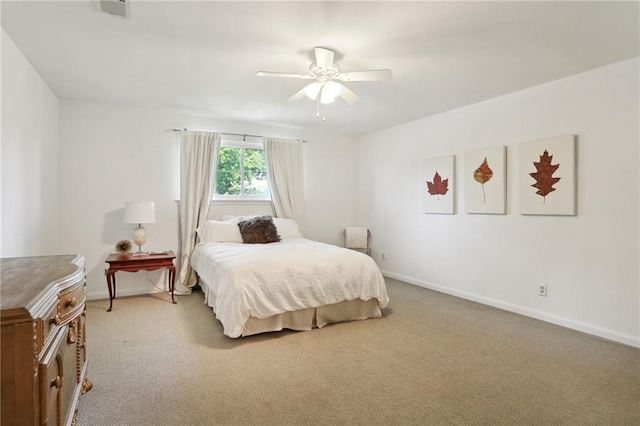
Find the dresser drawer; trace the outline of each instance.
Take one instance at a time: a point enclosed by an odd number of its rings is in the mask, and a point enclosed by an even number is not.
[[[38,319],[38,331],[37,352],[39,353],[45,347],[45,343],[47,340],[55,330],[57,325],[59,325],[60,321],[58,314],[58,303],[54,304],[51,307],[43,317]]]
[[[40,352],[46,345],[47,340],[51,338],[52,333],[62,324],[67,322],[78,314],[84,309],[85,299],[85,293],[84,282],[80,282],[75,285],[58,293],[56,303],[51,306],[42,318],[38,318],[37,333],[37,351]]]
[[[62,395],[64,362],[61,354],[56,350],[52,350],[39,366],[40,386],[39,408],[40,414],[39,424],[44,425],[56,425],[63,424],[62,410],[57,407],[62,408],[62,404],[63,394]],[[60,339],[56,339],[61,340],[64,336],[60,332]],[[57,340],[56,345],[61,343]]]
[[[85,284],[83,280],[76,285],[61,292],[58,296],[58,303],[57,307],[58,323],[63,323],[74,317],[75,315],[80,313],[83,309],[85,304]],[[56,321],[55,316],[53,321]]]
[[[68,425],[75,410],[74,396],[79,393],[79,380],[77,374],[77,358],[76,341],[78,320],[74,320],[56,331],[51,347],[47,349],[46,353],[39,364],[40,384],[40,425]]]

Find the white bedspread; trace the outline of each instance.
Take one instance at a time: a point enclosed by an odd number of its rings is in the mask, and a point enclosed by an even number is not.
[[[383,277],[373,259],[362,253],[302,238],[289,238],[278,243],[262,244],[219,243],[202,243],[197,245],[191,256],[191,265],[213,293],[207,302],[223,325],[225,334],[231,337],[239,337],[249,317],[264,318],[285,312],[321,306],[348,300],[360,299],[365,301],[376,298],[381,309],[387,306],[388,298]]]

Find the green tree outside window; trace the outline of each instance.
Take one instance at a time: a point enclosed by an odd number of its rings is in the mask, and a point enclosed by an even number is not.
[[[260,149],[232,147],[221,147],[219,153],[215,192],[218,195],[231,196],[254,196],[263,197],[269,195],[265,157],[264,156],[264,150]]]

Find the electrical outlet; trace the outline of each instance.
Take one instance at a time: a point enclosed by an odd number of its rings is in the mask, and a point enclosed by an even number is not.
[[[381,252],[381,260],[384,260],[382,261],[386,260],[384,251],[382,254]]]
[[[539,291],[538,295],[546,297],[547,295],[547,285],[545,284],[540,284],[539,287]]]

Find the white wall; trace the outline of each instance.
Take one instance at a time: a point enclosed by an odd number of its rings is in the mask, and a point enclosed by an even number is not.
[[[321,132],[272,127],[193,116],[160,109],[127,107],[63,100],[60,104],[59,170],[60,249],[64,252],[84,254],[87,259],[88,298],[109,297],[104,276],[105,259],[119,239],[130,239],[134,225],[123,224],[123,210],[126,200],[155,200],[157,223],[146,225],[148,236],[146,250],[172,249],[177,252],[179,233],[176,200],[179,196],[178,135],[163,130],[169,128],[244,133],[268,136],[307,139],[304,149],[305,199],[306,213],[303,225],[306,237],[340,245],[342,228],[357,219],[357,142],[355,138]],[[146,293],[164,285],[164,273],[154,272],[118,275],[118,295]]]
[[[357,139],[349,136],[325,134],[318,131],[308,131],[304,137],[310,140],[304,146],[305,203],[305,216],[304,235],[311,239],[338,245],[343,245],[343,231],[345,227],[358,223],[358,179],[359,155]]]
[[[2,35],[2,257],[82,252],[87,258],[89,298],[107,297],[103,261],[118,240],[131,237],[132,226],[122,223],[124,202],[140,199],[156,201],[158,222],[147,226],[149,233],[148,249],[178,249],[177,199],[178,171],[176,135],[162,130],[172,127],[309,139],[305,147],[305,231],[310,238],[340,245],[342,229],[348,225],[366,225],[372,230],[374,253],[386,275],[640,347],[639,162],[638,58],[363,137],[359,142],[348,136],[211,119],[151,108],[134,108],[70,101],[60,103],[3,30]],[[497,145],[508,145],[508,215],[466,215],[461,201],[456,216],[421,214],[421,159],[455,153],[461,162],[463,151]],[[578,134],[578,215],[574,217],[520,216],[517,211],[515,146],[520,142],[567,133]],[[160,272],[125,274],[119,277],[119,295],[145,293],[164,282]],[[539,282],[549,285],[549,297],[536,296]],[[379,260],[384,250],[387,260]],[[460,200],[464,188],[458,187]]]
[[[58,99],[18,49],[6,32],[2,29],[2,82],[2,105],[1,180],[1,242],[0,257],[28,256],[57,254],[58,239],[57,184]]]
[[[599,69],[365,136],[360,140],[360,220],[372,230],[374,254],[385,274],[416,284],[545,320],[640,347],[639,272],[639,66],[637,58]],[[458,185],[458,212],[454,215],[421,214],[422,159],[455,153],[460,167],[465,150],[507,145],[507,215],[473,215],[464,213],[462,185]],[[516,147],[519,143],[569,133],[577,134],[577,216],[523,216],[518,213]],[[548,284],[548,297],[537,296],[539,283]],[[461,182],[462,177],[458,166],[457,181]]]

